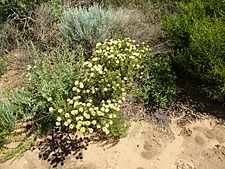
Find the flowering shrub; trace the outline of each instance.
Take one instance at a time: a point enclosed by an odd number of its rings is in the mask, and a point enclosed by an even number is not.
[[[63,107],[55,106],[49,108],[49,112],[57,112],[58,116],[55,123],[59,127],[64,127],[76,130],[83,133],[89,133],[91,134],[98,129],[106,134],[110,134],[114,136],[121,136],[126,130],[127,124],[121,116],[120,108],[123,100],[125,99],[127,85],[133,81],[133,78],[137,77],[142,67],[142,61],[148,50],[148,48],[133,44],[133,40],[127,39],[119,40],[108,40],[103,43],[97,43],[96,47],[91,58],[83,64],[80,78],[74,82],[73,93],[73,98],[68,98],[66,106]],[[118,125],[112,125],[116,123]]]

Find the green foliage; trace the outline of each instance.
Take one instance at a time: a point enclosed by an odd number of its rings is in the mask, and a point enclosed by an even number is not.
[[[9,140],[9,137],[10,133],[11,132],[7,131],[0,129],[0,151],[5,142]]]
[[[63,101],[71,95],[71,91],[73,84],[77,77],[77,73],[80,65],[83,59],[82,53],[82,49],[77,49],[77,51],[70,51],[66,48],[61,51],[58,49],[52,51],[44,56],[40,56],[35,62],[33,66],[28,65],[27,72],[24,83],[25,87],[20,89],[13,90],[9,96],[9,107],[13,107],[13,112],[16,113],[18,118],[23,118],[27,119],[36,118],[41,126],[47,124],[49,125],[45,127],[50,127],[54,118],[56,116],[48,111],[49,106],[54,102],[65,104]]]
[[[58,114],[56,121],[56,126],[64,128],[74,129],[83,133],[92,133],[98,129],[106,134],[110,134],[115,137],[123,136],[126,131],[127,125],[120,111],[122,100],[125,99],[126,92],[125,91],[128,84],[132,83],[134,78],[138,76],[139,71],[142,67],[142,60],[148,50],[148,48],[133,44],[133,42],[129,39],[119,40],[110,40],[103,43],[97,43],[92,57],[88,61],[84,62],[81,75],[77,81],[75,81],[71,98],[67,99],[67,105],[63,107],[56,105],[52,105],[48,110],[54,114]]]
[[[0,77],[4,74],[6,70],[6,66],[4,60],[2,59],[0,59]]]
[[[98,2],[102,5],[106,7],[111,6],[118,6],[133,5],[138,5],[146,1],[147,0],[98,0]]]
[[[61,17],[63,10],[63,6],[60,2],[59,0],[51,0],[51,4],[53,8],[55,16],[57,19]]]
[[[6,162],[8,160],[20,157],[33,145],[35,144],[31,139],[27,139],[23,141],[18,147],[11,149],[8,151],[2,156],[1,155],[0,161],[2,162]]]
[[[13,108],[9,101],[7,100],[4,100],[0,101],[0,149],[1,147],[5,142],[6,141],[8,140],[8,136],[10,132],[11,129],[13,128],[16,117],[14,114]]]
[[[39,4],[49,1],[47,0],[0,0],[0,23],[5,21],[8,19],[16,18],[19,21],[26,18],[26,17],[30,17],[29,12],[30,11],[33,9],[34,9],[35,5],[41,5]]]
[[[138,92],[140,96],[142,96],[146,103],[152,105],[157,105],[162,107],[167,105],[166,104],[170,101],[171,101],[176,92],[176,87],[175,83],[176,77],[171,69],[170,61],[168,58],[164,58],[158,57],[159,58],[154,57],[149,59],[148,59],[144,70],[143,71],[142,86]]]
[[[2,100],[0,103],[0,130],[3,131],[8,131],[13,128],[15,118],[13,108],[9,101],[7,100]]]
[[[78,49],[74,52],[71,52],[66,49],[65,48],[63,52],[58,50],[54,51],[49,54],[49,60],[46,61],[46,58],[39,60],[37,60],[34,66],[27,75],[26,83],[30,86],[29,90],[35,93],[34,100],[35,106],[32,106],[32,109],[39,117],[43,115],[44,120],[51,121],[54,114],[48,113],[48,109],[50,102],[59,102],[70,95],[73,83],[77,77],[77,73],[79,69],[79,66],[83,60],[82,49]],[[40,114],[42,112],[45,114]]]
[[[21,89],[16,89],[12,91],[11,91],[9,99],[11,105],[10,105],[16,113],[18,118],[30,119],[34,117],[36,113],[35,108],[36,110],[36,100],[34,98],[32,91],[31,91],[27,89],[23,88]]]
[[[225,92],[225,62],[224,58],[225,54],[225,26],[225,4],[223,0],[196,0],[189,3],[182,3],[179,5],[180,11],[180,15],[171,17],[167,19],[163,26],[166,32],[168,38],[173,40],[175,44],[175,48],[176,54],[175,61],[183,68],[189,73],[195,77],[203,82],[205,87],[202,89],[215,99],[222,101],[224,100]]]
[[[125,16],[124,15],[122,10],[112,10],[114,9],[105,10],[98,6],[99,5],[95,5],[88,8],[80,7],[74,9],[70,9],[66,11],[64,11],[61,19],[58,25],[59,29],[64,37],[69,40],[72,44],[75,42],[87,43],[92,44],[92,45],[102,41],[107,38],[111,38],[115,36],[115,32],[120,29],[123,24],[127,22],[127,17]]]
[[[130,125],[124,117],[122,113],[117,113],[117,115],[113,120],[113,124],[110,125],[108,130],[109,130],[112,136],[116,138],[121,138],[127,136],[127,132],[129,127],[130,127]]]
[[[97,0],[97,2],[99,2],[102,6],[106,7],[113,6],[117,7],[118,6],[129,6],[127,5],[134,6],[138,6],[140,7],[145,6],[149,4],[156,3],[161,3],[161,4],[179,2],[185,2],[190,0]]]
[[[0,77],[6,72],[7,66],[7,60],[10,56],[10,54],[5,55],[1,56],[0,57]]]

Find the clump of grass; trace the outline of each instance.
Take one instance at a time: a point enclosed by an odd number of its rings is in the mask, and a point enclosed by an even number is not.
[[[11,159],[19,158],[20,157],[28,150],[29,150],[30,147],[36,143],[31,139],[26,139],[26,140],[22,142],[19,146],[13,149],[8,150],[0,157],[0,161],[3,162],[5,162]]]

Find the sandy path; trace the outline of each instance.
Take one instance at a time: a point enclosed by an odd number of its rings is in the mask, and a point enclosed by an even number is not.
[[[225,169],[225,126],[218,124],[214,119],[206,119],[206,117],[181,128],[177,126],[175,120],[171,125],[169,129],[164,131],[153,124],[149,122],[132,122],[132,125],[129,131],[129,135],[114,146],[98,144],[91,144],[85,152],[84,150],[84,157],[82,160],[78,160],[73,156],[69,156],[65,161],[64,166],[58,166],[59,169]],[[21,158],[11,162],[9,161],[0,165],[0,169],[47,169],[53,167],[46,161],[38,159],[38,149],[33,152],[26,152],[24,156]]]

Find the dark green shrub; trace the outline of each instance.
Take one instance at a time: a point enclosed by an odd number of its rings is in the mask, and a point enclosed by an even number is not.
[[[140,89],[139,90],[139,95],[144,99],[147,104],[153,105],[157,105],[162,107],[167,105],[166,104],[170,101],[171,101],[176,92],[176,77],[171,68],[170,61],[168,58],[156,57],[155,57],[148,59],[145,68],[143,72],[142,85]]]
[[[183,2],[190,1],[188,0],[95,0],[105,7],[118,6],[138,6],[140,7],[148,5],[150,2],[150,4],[155,3],[164,4],[168,3]]]
[[[163,26],[166,32],[167,38],[172,39],[175,44],[175,60],[181,68],[185,69],[189,73],[194,77],[202,81],[204,85],[203,90],[208,93],[215,99],[222,101],[224,100],[225,92],[225,58],[224,60],[225,52],[225,8],[225,4],[223,0],[196,0],[189,3],[182,3],[179,5],[180,11],[180,16],[173,16],[167,19]]]
[[[17,19],[19,23],[22,20],[28,19],[31,15],[32,14],[31,10],[34,10],[35,6],[48,1],[50,0],[0,0],[0,23],[5,21],[8,19]]]

